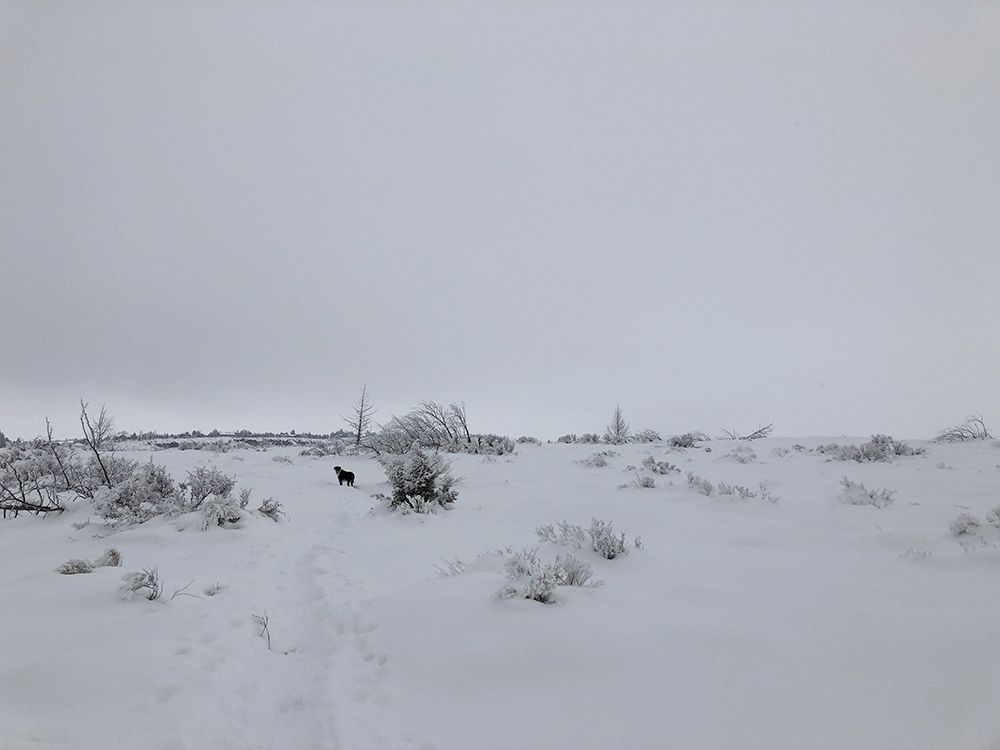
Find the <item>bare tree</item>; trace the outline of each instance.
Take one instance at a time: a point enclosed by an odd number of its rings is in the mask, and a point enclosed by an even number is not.
[[[460,428],[450,407],[446,408],[442,404],[432,401],[421,401],[412,414],[425,423],[430,431],[438,433],[443,438],[442,442],[457,442]]]
[[[369,431],[375,410],[375,406],[371,403],[370,399],[367,395],[366,385],[363,385],[362,391],[359,398],[353,407],[353,416],[349,418],[347,417],[342,417],[347,424],[351,426],[351,430],[355,437],[355,441],[356,446],[360,446],[363,435]]]
[[[620,405],[616,405],[613,416],[606,429],[604,435],[604,439],[607,443],[619,445],[628,442],[630,434],[630,425],[625,420]]]
[[[92,422],[87,411],[88,404],[81,399],[81,414],[80,419],[85,441],[95,456],[100,469],[108,487],[111,487],[113,483],[101,452],[102,448],[110,441],[114,425],[114,419],[107,412],[103,405],[96,421]]]
[[[57,443],[53,438],[53,430],[50,420],[46,418],[46,431],[45,446],[54,461],[53,475],[58,491],[72,491],[80,498],[93,498],[93,490],[83,478],[80,464],[72,449],[61,443]]]
[[[774,428],[773,422],[763,426],[759,426],[758,429],[744,436],[740,436],[740,440],[745,440],[749,441],[768,437],[772,432]]]
[[[467,443],[472,443],[471,434],[468,426],[466,408],[464,401],[460,404],[450,404],[449,411],[453,421],[460,433],[464,435]]]

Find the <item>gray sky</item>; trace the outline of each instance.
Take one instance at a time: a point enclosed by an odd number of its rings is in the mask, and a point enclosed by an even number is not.
[[[334,429],[365,382],[384,418],[424,398],[466,402],[475,429],[545,436],[602,429],[617,401],[633,424],[663,431],[749,429],[772,419],[783,435],[887,432],[921,438],[976,411],[1000,427],[1000,3],[640,2],[187,2],[69,3],[4,0],[0,15],[0,428],[9,435],[38,434],[48,414],[61,434],[74,433],[78,398],[107,403],[124,429]]]

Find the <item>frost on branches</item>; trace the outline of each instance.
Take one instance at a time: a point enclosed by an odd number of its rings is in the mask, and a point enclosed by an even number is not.
[[[378,459],[386,472],[392,491],[391,497],[387,498],[391,508],[418,513],[428,513],[439,507],[447,507],[457,500],[456,484],[460,481],[451,475],[449,463],[438,453],[427,454],[416,441],[407,453],[400,455],[383,455]]]

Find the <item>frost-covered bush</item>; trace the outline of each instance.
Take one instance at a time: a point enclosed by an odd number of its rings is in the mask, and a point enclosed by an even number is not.
[[[157,567],[127,574],[122,577],[123,582],[118,590],[118,594],[122,599],[130,600],[140,593],[148,600],[153,601],[159,599],[163,590],[163,584],[159,576]]]
[[[648,428],[634,432],[631,438],[631,442],[640,443],[644,443],[657,442],[661,440],[661,435],[656,431]]]
[[[987,512],[985,517],[987,522],[994,526],[1000,528],[1000,506],[997,506]]]
[[[962,512],[950,523],[949,528],[952,535],[958,537],[970,534],[980,526],[980,521],[974,516],[967,512]]]
[[[601,442],[600,436],[596,433],[583,433],[578,438],[577,442],[584,444],[597,444]]]
[[[343,441],[336,439],[320,442],[300,451],[300,456],[317,457],[322,457],[334,455],[344,455],[347,446]]]
[[[205,531],[215,527],[231,528],[240,523],[243,518],[243,514],[238,501],[228,496],[221,497],[210,494],[200,505],[201,519],[201,528]]]
[[[188,472],[187,481],[179,485],[189,493],[189,510],[197,510],[209,496],[213,496],[218,500],[227,500],[235,486],[235,476],[231,478],[214,466],[210,467],[197,467],[194,471]]]
[[[529,549],[510,554],[505,565],[506,574],[510,582],[502,587],[496,594],[502,598],[524,598],[548,604],[556,601],[555,593],[557,586],[599,586],[600,582],[590,582],[593,574],[590,564],[570,555],[558,556],[553,564],[544,564],[539,557],[537,549]]]
[[[731,485],[724,482],[720,482],[716,485],[716,489],[719,495],[728,496],[738,496],[744,500],[760,499],[773,503],[777,502],[778,498],[773,495],[765,482],[760,482],[756,490],[752,490],[745,486],[737,484]]]
[[[826,444],[816,447],[816,452],[829,456],[830,460],[864,462],[890,462],[897,456],[905,456],[920,455],[926,452],[923,448],[914,448],[903,441],[897,441],[886,435],[876,434],[867,442],[859,446],[854,444],[842,445],[835,443]]]
[[[947,428],[939,433],[935,438],[935,442],[960,442],[991,439],[992,435],[988,431],[982,416],[978,416],[974,415],[966,418],[963,423]]]
[[[600,451],[592,454],[589,458],[576,462],[588,467],[602,468],[608,466],[608,458],[618,456],[616,452],[609,450],[605,451]]]
[[[262,501],[261,505],[257,508],[257,512],[274,521],[279,523],[280,516],[285,515],[282,504],[272,497],[267,497]]]
[[[131,473],[110,487],[102,486],[94,493],[93,502],[95,512],[107,521],[126,525],[142,523],[158,515],[184,512],[185,504],[182,491],[163,466],[150,462],[137,467],[133,464]]]
[[[543,565],[539,557],[537,547],[516,552],[510,555],[505,563],[505,570],[508,578],[514,579],[532,575],[541,569]]]
[[[294,464],[294,460],[290,456],[284,455],[276,455],[272,457],[272,461],[277,463],[288,464]]]
[[[651,489],[656,487],[655,478],[651,476],[639,475],[637,472],[636,479],[622,484],[618,486],[618,489],[636,488]]]
[[[446,507],[456,502],[458,494],[456,487],[459,481],[451,474],[448,462],[438,453],[428,454],[416,442],[405,455],[383,455],[378,458],[386,473],[393,492],[389,500],[391,509],[400,509],[420,513],[426,513],[438,507]]]
[[[566,434],[557,438],[557,443],[572,444],[577,442],[577,434]]]
[[[712,496],[715,492],[715,487],[710,481],[690,471],[687,474],[687,480],[688,488],[706,496]]]
[[[530,436],[521,436],[517,438],[516,443],[521,444],[530,444],[541,445],[542,441],[536,437]]]
[[[94,562],[95,567],[120,567],[123,563],[123,557],[120,551],[115,548],[107,548]]]
[[[680,468],[668,461],[657,461],[651,456],[647,456],[641,463],[643,468],[656,474],[665,475],[675,472],[680,473]]]
[[[619,534],[614,531],[613,523],[593,518],[589,532],[593,549],[606,559],[613,559],[629,554],[624,532]]]
[[[544,525],[536,528],[536,534],[541,542],[571,546],[577,549],[581,549],[585,543],[587,538],[585,532],[581,526],[562,521],[555,527],[551,524]]]
[[[748,446],[740,446],[729,452],[722,457],[724,459],[728,459],[743,464],[748,464],[756,461],[757,456],[754,450]]]
[[[846,476],[841,479],[842,491],[840,495],[841,502],[852,505],[865,505],[883,509],[894,503],[894,492],[885,488],[875,489],[869,489],[862,483],[856,483],[848,480]]]
[[[56,569],[61,574],[67,575],[92,573],[95,568],[93,564],[86,560],[80,559],[73,559],[64,563]]]
[[[667,443],[670,447],[677,448],[688,448],[695,447],[698,442],[709,440],[709,436],[701,432],[691,432],[672,436],[667,439]]]
[[[585,586],[591,580],[593,573],[590,563],[579,559],[570,554],[557,557],[553,567],[555,571],[558,585],[573,586]]]

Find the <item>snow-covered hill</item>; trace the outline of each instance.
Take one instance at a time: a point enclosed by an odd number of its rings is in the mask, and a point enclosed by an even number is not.
[[[33,748],[199,750],[204,748],[498,750],[696,749],[977,750],[1000,747],[1000,596],[1000,530],[984,520],[1000,500],[1000,447],[995,443],[926,446],[928,453],[884,463],[839,462],[806,450],[826,441],[769,439],[750,444],[757,458],[744,463],[727,454],[744,443],[714,442],[683,451],[656,444],[618,446],[604,468],[579,463],[606,446],[521,444],[513,457],[454,456],[453,468],[463,481],[455,508],[429,516],[392,514],[371,495],[388,491],[383,470],[370,458],[300,457],[297,450],[129,452],[164,464],[178,479],[195,466],[216,465],[260,498],[275,495],[289,515],[281,524],[252,514],[240,528],[201,530],[195,516],[161,519],[118,532],[104,526],[83,501],[56,517],[0,520],[0,749]],[[559,587],[554,605],[494,596],[504,583],[505,550],[537,547],[546,561],[567,550],[537,540],[536,526],[563,521],[588,527],[592,518],[612,521],[622,533],[642,536],[643,548],[613,561],[582,549],[602,587]],[[155,566],[165,584],[160,601],[117,597],[122,575]],[[894,503],[883,509],[841,503],[841,477],[895,492]],[[778,501],[697,492],[688,487],[688,471],[717,484],[765,485]],[[125,566],[60,576],[55,569],[70,558],[93,559],[109,546],[122,551]],[[655,488],[624,487],[649,455],[681,469],[656,478]],[[955,538],[948,525],[962,511],[983,521],[972,533]],[[357,488],[339,487],[331,468],[337,463],[357,473]],[[270,647],[253,615],[266,618]]]

